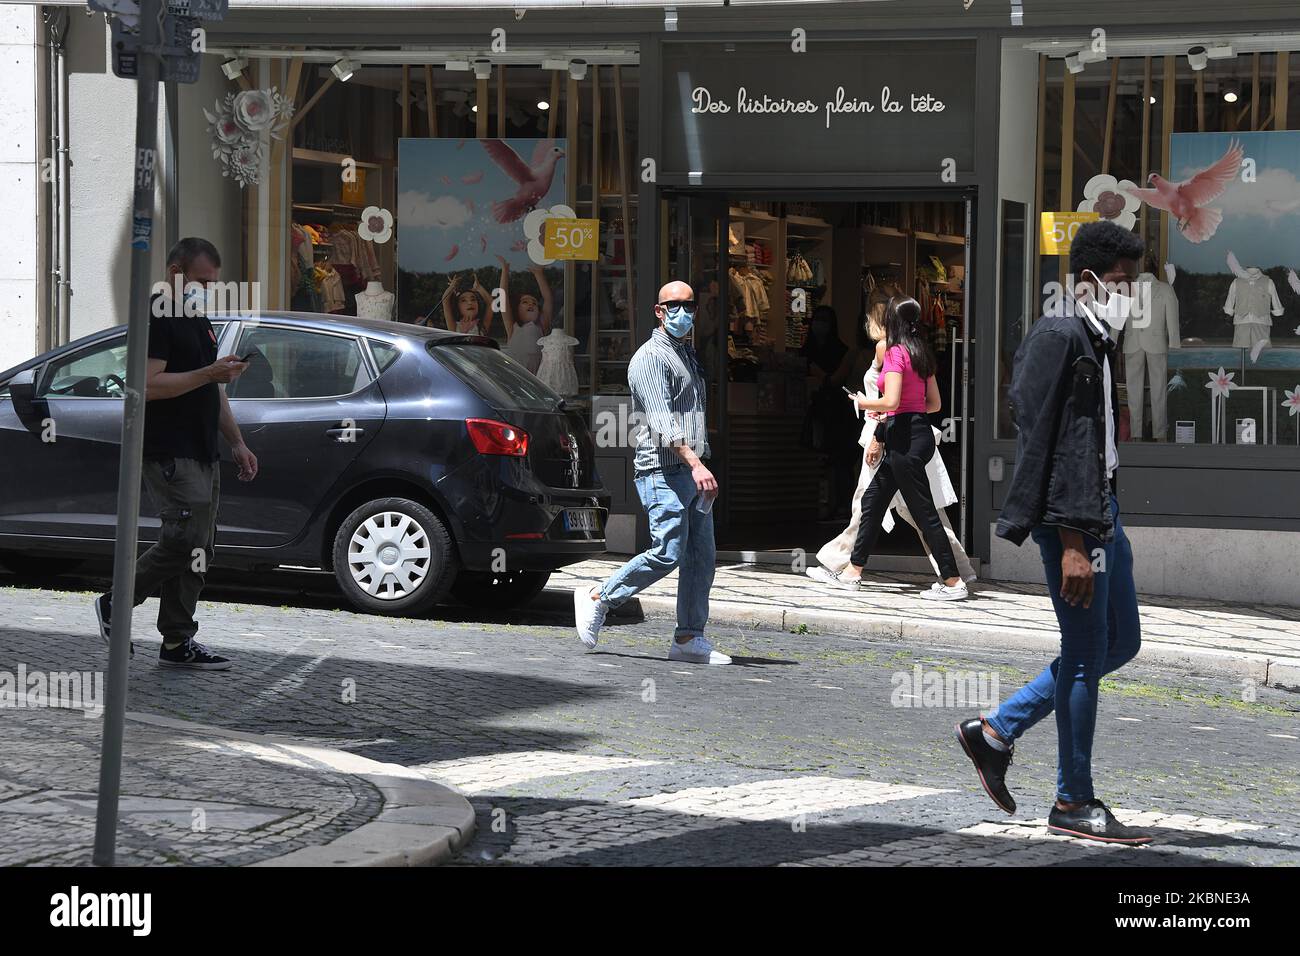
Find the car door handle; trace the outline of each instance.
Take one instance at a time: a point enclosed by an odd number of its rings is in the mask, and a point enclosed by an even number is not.
[[[341,424],[325,430],[325,435],[337,442],[346,442],[355,441],[358,436],[364,435],[365,429],[358,426],[342,426]]]

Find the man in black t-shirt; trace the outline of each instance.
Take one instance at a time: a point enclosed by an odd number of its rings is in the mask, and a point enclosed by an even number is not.
[[[185,238],[174,246],[168,255],[168,289],[151,297],[143,461],[143,479],[160,512],[160,539],[136,561],[134,605],[157,593],[161,599],[157,625],[163,639],[159,665],[212,670],[229,668],[231,661],[213,653],[193,639],[198,627],[193,616],[213,552],[219,494],[218,431],[229,441],[240,480],[252,480],[258,472],[258,460],[244,443],[221,385],[235,380],[248,366],[234,356],[217,357],[217,336],[201,308],[203,289],[219,280],[220,256],[213,244],[202,238]],[[95,607],[102,638],[109,641],[112,593],[97,598]],[[171,290],[183,289],[184,301],[178,301]]]

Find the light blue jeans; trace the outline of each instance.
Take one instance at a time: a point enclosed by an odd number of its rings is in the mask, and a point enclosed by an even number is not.
[[[703,636],[709,613],[709,594],[714,579],[716,552],[712,511],[704,515],[694,505],[698,493],[689,468],[684,463],[636,477],[635,485],[648,517],[652,542],[650,548],[630,560],[606,581],[599,595],[610,607],[617,607],[650,585],[679,568],[676,637]]]
[[[1101,678],[1136,657],[1141,641],[1137,598],[1133,577],[1133,554],[1120,519],[1118,500],[1112,495],[1110,501],[1114,523],[1114,538],[1107,545],[1085,534],[1085,546],[1092,557],[1100,548],[1101,568],[1095,572],[1093,597],[1089,608],[1069,605],[1060,595],[1062,546],[1057,528],[1040,526],[1031,533],[1039,547],[1061,635],[1061,654],[1042,673],[986,716],[987,721],[1003,740],[1014,740],[1054,710],[1058,734],[1058,799],[1068,802],[1084,802],[1094,799],[1091,758]]]

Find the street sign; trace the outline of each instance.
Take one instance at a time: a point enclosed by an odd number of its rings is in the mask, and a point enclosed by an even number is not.
[[[198,79],[201,65],[201,53],[193,49],[194,30],[200,29],[198,18],[169,15],[163,16],[162,27],[163,42],[161,79],[165,82],[195,83]],[[133,25],[123,18],[118,17],[111,20],[111,44],[114,74],[121,78],[133,79],[137,77],[140,41],[138,23]]]
[[[543,247],[545,258],[556,260],[579,260],[594,261],[598,259],[599,219],[547,218],[544,223]]]
[[[168,0],[166,7],[167,14],[204,20],[223,20],[228,12],[228,0]],[[131,21],[138,21],[140,12],[140,0],[88,0],[88,9],[115,15]]]
[[[1042,212],[1040,224],[1040,255],[1057,255],[1068,254],[1071,243],[1080,226],[1088,222],[1096,221],[1100,218],[1097,212]]]

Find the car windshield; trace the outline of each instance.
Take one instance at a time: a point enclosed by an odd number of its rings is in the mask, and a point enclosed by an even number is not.
[[[538,410],[552,411],[558,408],[562,401],[561,397],[535,377],[524,367],[496,349],[482,345],[462,342],[449,344],[429,344],[430,351],[485,399],[498,408],[529,411]]]

